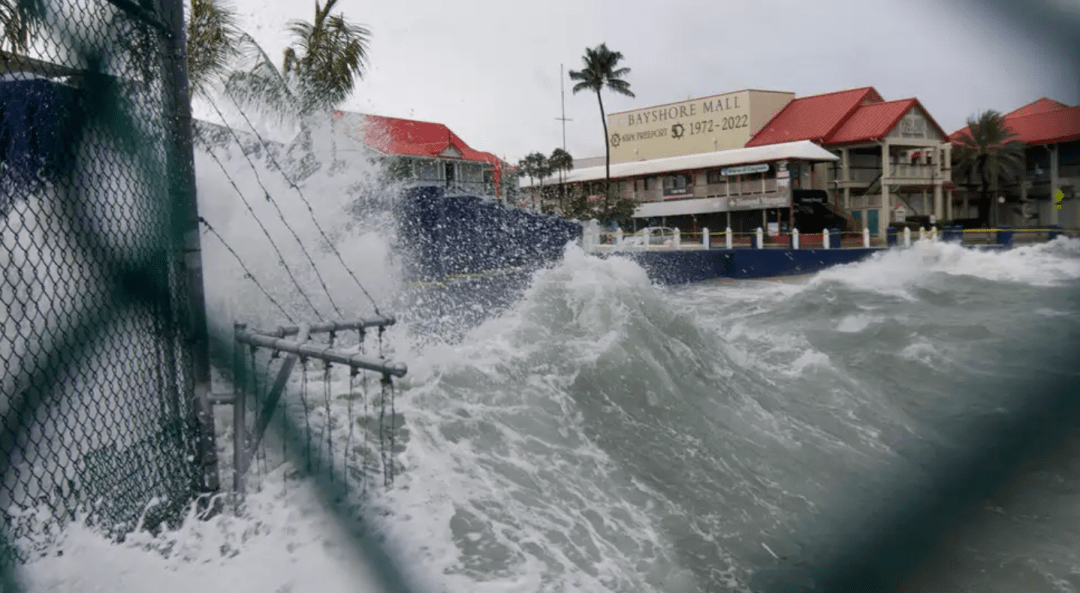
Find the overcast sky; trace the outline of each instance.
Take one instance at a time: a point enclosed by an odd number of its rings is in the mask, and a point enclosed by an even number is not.
[[[990,108],[1005,112],[1044,96],[1073,105],[1080,104],[1080,82],[1071,48],[1076,38],[1060,42],[1031,22],[1024,23],[971,0],[756,0],[752,2],[684,0],[606,2],[582,0],[519,2],[515,0],[339,0],[337,12],[371,29],[370,71],[343,109],[445,123],[475,149],[489,151],[512,162],[533,151],[549,152],[562,144],[560,116],[560,65],[579,70],[584,49],[603,42],[623,54],[635,98],[604,94],[605,110],[618,111],[749,88],[795,92],[796,97],[872,85],[888,100],[917,97],[948,134],[962,126],[969,115]],[[312,20],[314,0],[232,0],[243,26],[277,60],[289,40],[283,29],[290,18]],[[603,136],[595,94],[573,94],[566,79],[566,145],[575,158],[603,155]],[[1059,12],[1056,22],[1080,23],[1080,0],[1014,0],[1019,5],[1044,4]]]

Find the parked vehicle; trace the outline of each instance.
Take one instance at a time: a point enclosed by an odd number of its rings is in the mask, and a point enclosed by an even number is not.
[[[647,227],[630,236],[623,239],[623,245],[630,246],[670,246],[674,244],[674,229],[667,227]]]

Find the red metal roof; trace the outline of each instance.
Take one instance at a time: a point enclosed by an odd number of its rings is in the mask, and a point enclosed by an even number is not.
[[[915,107],[939,133],[943,139],[946,135],[917,99],[911,98],[895,101],[860,105],[837,130],[823,142],[823,146],[831,146],[880,140],[890,133],[905,115]]]
[[[384,154],[406,156],[454,158],[470,161],[497,164],[501,161],[493,154],[474,150],[443,124],[366,114],[354,114],[362,117],[357,129],[346,131],[366,145]],[[450,147],[456,149],[462,156],[456,157],[442,155]],[[335,118],[342,119],[345,112],[335,111]]]
[[[1044,97],[1034,102],[1019,108],[1007,114],[1006,117],[1017,117],[1041,113],[1063,109],[1068,109],[1067,105],[1051,99]]]
[[[1024,106],[1004,116],[1005,122],[1017,136],[1014,140],[1020,141],[1030,146],[1045,145],[1080,140],[1080,106],[1070,107],[1053,100],[1043,98]],[[966,126],[948,137],[954,143],[958,143],[961,135],[970,129]]]
[[[884,102],[873,86],[793,99],[747,143],[746,147],[760,146],[779,143],[806,140],[823,142],[838,130],[861,104]]]
[[[833,134],[826,139],[826,144],[841,144],[881,139],[889,133],[909,110],[918,103],[913,99],[901,100],[863,105],[859,106]]]

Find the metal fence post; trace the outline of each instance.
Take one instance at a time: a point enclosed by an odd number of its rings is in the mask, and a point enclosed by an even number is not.
[[[244,389],[246,378],[243,365],[243,353],[244,345],[239,338],[246,329],[246,324],[237,322],[234,326],[234,390],[233,413],[234,447],[234,484],[235,502],[238,510],[244,495],[244,486],[243,475],[245,463],[246,443],[246,430],[245,421],[246,395]]]
[[[203,469],[200,486],[206,492],[214,493],[220,489],[214,432],[212,404],[209,397],[211,390],[211,372],[199,230],[199,218],[195,181],[191,110],[186,64],[186,36],[182,0],[159,0],[160,14],[170,33],[166,42],[164,90],[167,118],[172,128],[169,164],[169,186],[173,209],[172,228],[178,255],[177,267],[180,274],[186,275],[189,304],[188,329],[194,388],[192,407],[196,412],[200,433],[199,462]]]

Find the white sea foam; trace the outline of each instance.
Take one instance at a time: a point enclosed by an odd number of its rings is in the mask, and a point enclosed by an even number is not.
[[[995,251],[966,248],[954,243],[919,241],[907,249],[894,249],[876,254],[864,261],[830,268],[817,274],[807,286],[808,290],[819,288],[823,283],[838,282],[860,289],[910,300],[915,300],[909,289],[922,284],[935,275],[967,276],[999,282],[1011,282],[1039,286],[1053,286],[1080,278],[1080,240],[1061,236],[1052,242],[1027,245],[1004,251]]]

